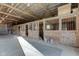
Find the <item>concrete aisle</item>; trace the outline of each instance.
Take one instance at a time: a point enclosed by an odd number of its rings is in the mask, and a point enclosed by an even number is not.
[[[24,56],[23,50],[22,49],[17,39],[12,35],[0,35],[0,56]]]
[[[53,47],[53,44],[51,47],[51,45],[41,41],[35,41],[27,40],[29,43],[39,51],[45,56],[61,56],[62,52],[62,50],[61,49],[57,47]]]
[[[22,36],[18,37],[18,39],[24,52],[26,56],[61,56],[62,52],[63,51],[59,48],[55,47],[54,48],[52,44],[52,47],[51,45],[37,39],[38,40],[28,39],[26,38],[28,37],[20,37]]]
[[[14,35],[3,35],[1,36],[0,34],[0,56],[25,56],[23,55],[28,56],[79,56],[79,48],[76,48],[72,47],[59,44],[48,44],[39,40],[27,39],[27,37],[23,37]]]
[[[38,50],[44,55],[49,56],[79,56],[79,48],[77,48],[65,45],[61,44],[53,44],[55,43],[51,44],[48,44],[40,41],[36,41],[31,39],[32,40],[27,40],[28,42]]]
[[[56,43],[48,44],[37,39],[32,40],[34,39],[28,39],[28,40],[24,37],[25,40],[31,45],[33,46],[31,47],[33,47],[37,50],[42,54],[45,56],[79,56],[79,48],[77,48],[65,45],[61,44],[56,44],[58,43],[54,44]],[[30,56],[32,52],[29,52]],[[27,49],[23,49],[26,51],[27,51]],[[33,51],[32,48],[31,50]],[[24,42],[23,44],[25,44]],[[22,41],[22,40],[21,39],[21,41]],[[26,45],[27,45],[27,44],[26,43]]]

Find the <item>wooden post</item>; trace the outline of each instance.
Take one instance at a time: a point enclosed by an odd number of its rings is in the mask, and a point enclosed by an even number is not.
[[[77,14],[76,19],[76,46],[79,47],[79,14]],[[78,12],[79,10],[79,3],[78,5]]]
[[[61,32],[62,28],[62,19],[63,18],[59,17],[59,29]]]

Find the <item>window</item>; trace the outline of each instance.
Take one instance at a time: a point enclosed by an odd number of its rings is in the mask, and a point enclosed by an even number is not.
[[[62,21],[62,30],[75,30],[76,28],[76,18],[74,17],[66,19],[64,19]]]
[[[50,20],[46,22],[46,27],[45,25],[46,30],[59,30],[59,20],[57,19],[53,20]]]

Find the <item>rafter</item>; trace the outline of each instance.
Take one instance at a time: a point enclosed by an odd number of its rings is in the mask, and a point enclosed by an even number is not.
[[[9,19],[2,22],[3,23],[11,23],[19,21],[17,20]]]
[[[16,18],[23,19],[25,19],[19,16],[17,16],[4,12],[0,11],[0,14],[2,14],[10,16]]]
[[[19,20],[11,19],[7,18],[5,19],[1,17],[1,22],[0,23],[5,23],[10,21],[11,22],[17,22]]]
[[[0,7],[0,12],[2,10],[3,6],[1,4]]]
[[[14,10],[12,9],[8,12],[10,13]],[[7,14],[5,18],[9,17],[8,16]],[[19,4],[17,4],[13,7],[15,7]],[[14,5],[13,3],[12,5]],[[9,7],[9,9],[10,9],[10,8]]]
[[[38,17],[34,17],[36,16],[29,14],[31,13],[25,12],[19,9],[6,4],[0,4],[2,5],[10,8],[16,11],[20,12],[24,14],[32,17],[36,18]]]
[[[6,18],[5,21],[20,21],[16,19]]]
[[[17,21],[19,20],[9,19],[7,20],[5,21]]]

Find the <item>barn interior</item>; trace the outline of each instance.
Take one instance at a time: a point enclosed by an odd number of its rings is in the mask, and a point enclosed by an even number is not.
[[[62,55],[71,56],[78,56],[79,54],[79,3],[0,3],[0,56],[64,56]]]

